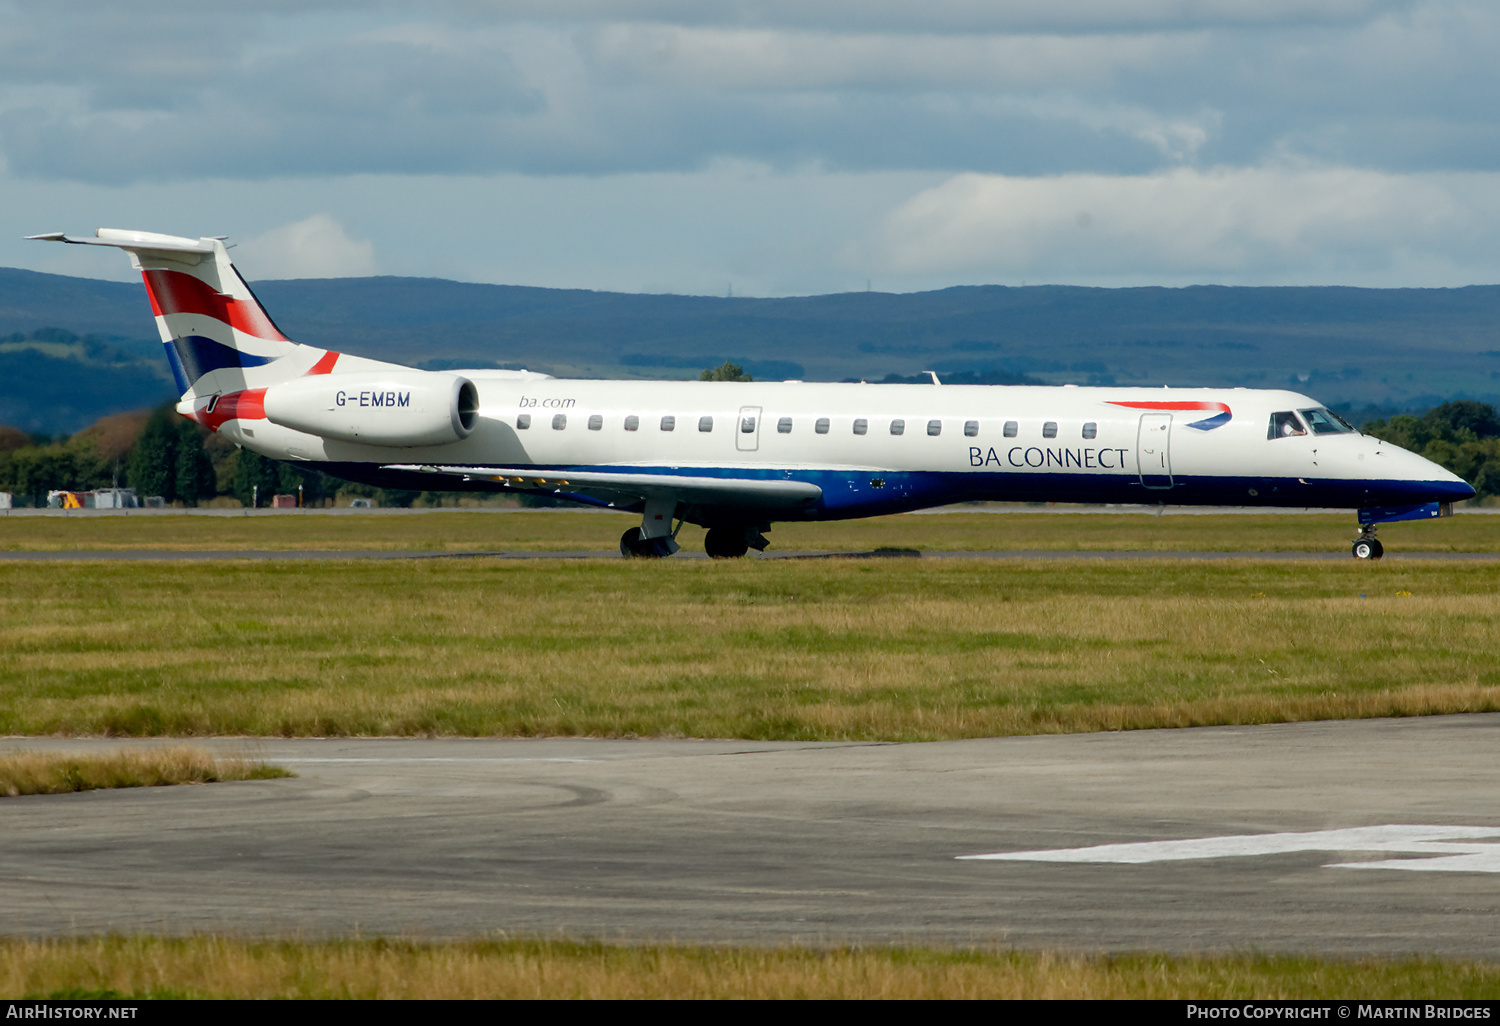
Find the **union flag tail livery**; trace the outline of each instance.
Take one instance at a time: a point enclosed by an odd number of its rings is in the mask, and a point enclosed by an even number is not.
[[[337,354],[293,343],[277,327],[230,260],[223,238],[191,239],[153,233],[100,228],[95,237],[69,237],[59,233],[30,237],[39,240],[117,247],[129,253],[133,267],[141,273],[172,372],[184,400],[198,395],[227,394],[269,385],[308,373],[321,361],[336,360]]]
[[[670,556],[684,521],[709,528],[704,545],[713,557],[736,557],[768,545],[763,533],[776,521],[864,517],[974,500],[1345,508],[1357,510],[1360,533],[1351,550],[1358,558],[1379,558],[1378,523],[1443,516],[1475,490],[1450,472],[1414,454],[1358,432],[1310,397],[1283,390],[964,386],[863,384],[567,381],[518,370],[428,372],[296,344],[277,327],[230,261],[223,238],[190,238],[101,228],[93,238],[48,234],[32,239],[123,248],[142,275],[182,399],[178,411],[253,451],[380,487],[529,493],[641,514],[641,523],[620,538],[623,556]]]

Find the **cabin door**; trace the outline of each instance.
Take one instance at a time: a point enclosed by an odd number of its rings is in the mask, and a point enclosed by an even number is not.
[[[1170,461],[1170,431],[1173,417],[1169,414],[1150,413],[1140,416],[1137,452],[1140,482],[1145,488],[1165,490],[1174,487]]]
[[[758,450],[758,442],[762,409],[758,406],[747,406],[740,409],[735,433],[737,450],[743,452],[754,452]]]

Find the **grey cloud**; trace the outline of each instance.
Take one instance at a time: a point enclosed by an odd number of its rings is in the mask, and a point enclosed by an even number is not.
[[[1301,26],[1361,22],[1381,11],[1409,7],[1414,0],[1133,0],[1127,4],[1116,0],[939,0],[918,4],[905,0],[715,0],[448,0],[443,8],[479,20],[522,18],[545,21],[621,22],[887,32],[937,32],[1130,31],[1160,27],[1189,28],[1274,25]]]
[[[1500,140],[1490,98],[1500,89],[1492,55],[1500,39],[1500,12],[1478,0],[1323,0],[1178,0],[898,4],[585,3],[313,4],[203,5],[161,0],[147,17],[112,4],[19,5],[0,36],[0,150],[10,174],[105,182],[221,176],[248,178],[302,174],[496,172],[601,174],[701,168],[717,160],[742,159],[772,166],[1047,174],[1082,171],[1133,174],[1175,165],[1248,164],[1301,157],[1373,167],[1487,169],[1500,167]]]
[[[367,42],[358,40],[280,56],[248,70],[225,90],[248,94],[252,105],[270,111],[297,111],[304,116],[318,114],[377,118],[411,115],[440,118],[525,114],[533,114],[545,109],[544,96],[525,82],[508,53],[501,51],[458,53],[382,40]]]
[[[1500,214],[1494,186],[1499,175],[1394,175],[1343,168],[1268,168],[1204,172],[1182,169],[1145,176],[1065,176],[1023,179],[963,174],[900,205],[866,239],[850,248],[845,259],[889,273],[971,272],[980,267],[993,274],[1044,273],[1064,278],[1115,273],[1130,267],[1136,275],[1211,274],[1216,276],[1269,275],[1283,268],[1317,269],[1331,277],[1380,274],[1397,265],[1481,266],[1493,260],[1491,242]]]

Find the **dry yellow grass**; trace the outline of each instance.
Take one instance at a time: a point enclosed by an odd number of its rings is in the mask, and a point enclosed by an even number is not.
[[[1029,733],[1500,709],[1500,667],[1492,657],[1500,636],[1500,565],[1455,563],[1049,562],[905,560],[646,564],[469,561],[294,564],[78,565],[82,587],[62,587],[52,566],[0,565],[0,730],[11,733],[337,735],[667,735],[810,739],[927,739]]]
[[[488,550],[614,550],[624,529],[640,524],[638,516],[605,511],[559,510],[444,511],[392,514],[212,516],[137,514],[0,518],[0,550],[184,549],[211,550],[266,549],[481,551]],[[927,551],[983,550],[1294,551],[1346,551],[1356,532],[1354,514],[1187,514],[1039,512],[1024,508],[986,513],[959,508],[939,514],[894,515],[854,521],[777,524],[769,536],[776,551],[870,551],[880,547],[911,548]],[[1390,524],[1380,530],[1389,551],[1500,551],[1500,516],[1467,514],[1432,522]],[[678,539],[687,550],[702,551],[703,529],[687,526]]]
[[[17,751],[0,754],[0,796],[11,797],[38,794],[55,794],[100,789],[217,782],[291,776],[291,772],[256,761],[240,759],[217,759],[200,748],[178,746],[169,748],[84,754],[60,752]]]
[[[1290,956],[1100,956],[920,948],[760,948],[623,945],[565,941],[507,940],[431,944],[350,940],[308,943],[197,938],[112,937],[45,941],[0,941],[0,996],[11,998],[69,997],[182,998],[530,999],[543,998],[630,999],[676,998],[1095,999],[1487,998],[1500,997],[1500,966],[1442,960],[1340,961]]]

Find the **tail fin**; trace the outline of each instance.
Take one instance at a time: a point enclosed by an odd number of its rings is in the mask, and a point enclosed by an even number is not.
[[[95,238],[79,238],[57,233],[29,237],[38,240],[117,247],[130,253],[133,267],[141,271],[172,371],[184,398],[263,387],[308,373],[328,372],[338,355],[292,342],[278,329],[229,258],[223,238],[191,239],[155,233],[99,228]]]

